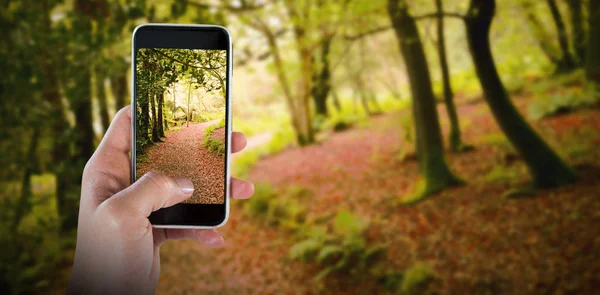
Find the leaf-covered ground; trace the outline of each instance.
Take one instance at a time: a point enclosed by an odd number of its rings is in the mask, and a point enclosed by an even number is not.
[[[163,140],[163,142],[156,143],[149,147],[146,152],[137,168],[137,176],[138,178],[147,172],[153,169],[160,171],[172,177],[185,177],[190,178],[194,185],[195,189],[192,197],[185,201],[185,203],[222,204],[224,196],[224,184],[223,180],[224,170],[224,158],[214,153],[209,152],[202,144],[204,130],[209,126],[217,123],[217,120],[207,122],[198,124],[183,125],[180,129],[170,133]]]
[[[576,170],[580,178],[577,183],[556,189],[538,190],[534,196],[516,199],[502,198],[507,189],[524,187],[530,179],[525,166],[504,138],[485,104],[479,103],[460,105],[459,111],[464,141],[475,146],[475,150],[455,155],[448,153],[447,159],[454,172],[469,183],[465,186],[450,188],[416,205],[402,206],[397,202],[413,190],[419,174],[415,159],[401,160],[398,155],[405,149],[412,149],[411,145],[403,142],[403,136],[398,126],[406,111],[373,117],[369,124],[332,135],[326,141],[304,148],[292,148],[260,160],[248,175],[251,181],[269,183],[281,190],[298,185],[310,190],[312,197],[300,199],[313,217],[331,218],[339,209],[346,209],[370,221],[368,240],[387,243],[388,249],[382,263],[388,268],[401,272],[418,260],[433,267],[436,278],[427,288],[428,293],[461,294],[592,294],[600,283],[600,155],[600,112],[596,109],[585,109],[532,122],[533,126]],[[310,280],[317,271],[314,266],[287,260],[286,255],[294,241],[289,233],[247,217],[234,200],[229,223],[220,230],[226,238],[227,247],[220,249],[209,249],[190,241],[169,241],[162,249],[162,270],[158,293],[165,294],[311,294],[320,292],[343,294],[386,294],[377,281],[346,277],[333,278],[326,291]],[[529,101],[526,97],[514,100],[524,114]],[[445,135],[448,128],[444,108],[439,108]]]

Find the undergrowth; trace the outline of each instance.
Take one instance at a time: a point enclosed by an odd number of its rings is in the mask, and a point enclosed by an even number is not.
[[[214,124],[206,128],[204,132],[204,139],[202,145],[207,148],[210,152],[215,153],[223,157],[225,153],[225,146],[224,141],[217,139],[213,138],[212,135],[217,128],[223,128],[225,124],[225,121],[223,117],[217,124]]]

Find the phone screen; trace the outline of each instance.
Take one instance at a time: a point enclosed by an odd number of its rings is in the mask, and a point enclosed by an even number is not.
[[[226,211],[228,174],[229,108],[228,92],[229,84],[229,37],[224,29],[212,26],[173,26],[151,25],[138,28],[134,34],[134,78],[135,156],[134,181],[153,169],[174,178],[186,177],[194,183],[194,191],[191,197],[182,203],[153,213],[149,220],[155,225],[180,225],[211,226],[219,224],[225,220]]]

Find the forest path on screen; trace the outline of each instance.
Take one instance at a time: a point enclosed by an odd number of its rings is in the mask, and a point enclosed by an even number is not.
[[[218,119],[198,124],[189,124],[189,128],[184,124],[179,129],[167,134],[163,141],[155,144],[146,149],[146,155],[141,157],[141,162],[137,170],[137,176],[139,177],[151,170],[157,170],[172,177],[187,177],[193,182],[195,188],[194,193],[190,199],[186,200],[186,203],[199,203],[208,204],[223,203],[224,191],[224,158],[214,153],[209,152],[207,148],[202,146],[204,135],[206,128],[219,122]]]

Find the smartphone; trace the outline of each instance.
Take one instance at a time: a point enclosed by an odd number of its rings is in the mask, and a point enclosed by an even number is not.
[[[230,34],[226,28],[212,25],[144,24],[134,30],[132,40],[132,74],[133,78],[132,113],[132,183],[151,170],[156,170],[174,178],[187,177],[193,182],[195,190],[190,198],[179,204],[153,212],[149,218],[153,226],[159,228],[215,228],[225,224],[229,214],[229,174],[231,127],[231,98],[232,48]]]

